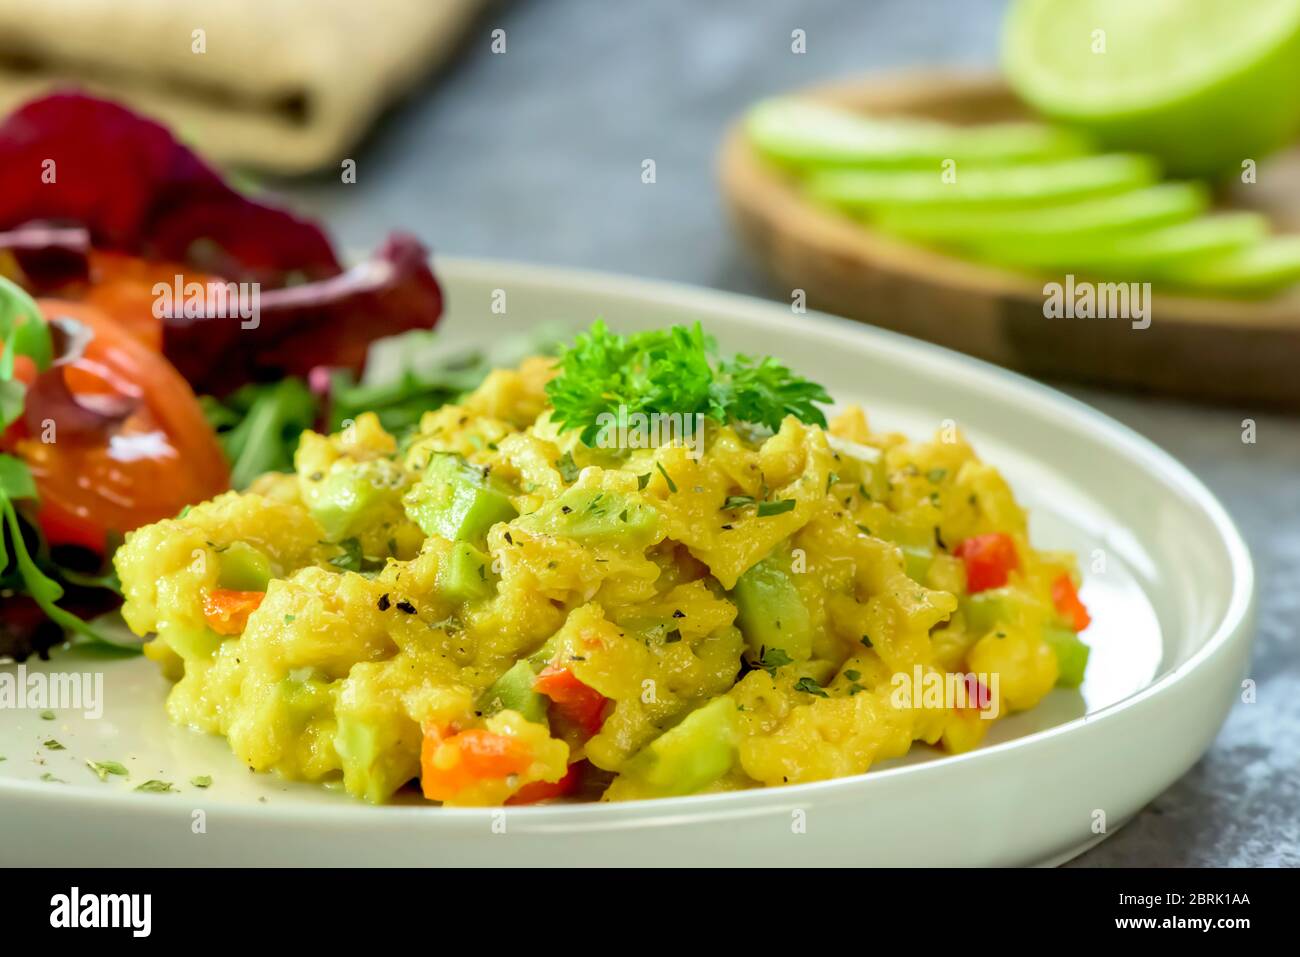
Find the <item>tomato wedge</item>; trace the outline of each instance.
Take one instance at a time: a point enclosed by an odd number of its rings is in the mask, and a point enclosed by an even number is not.
[[[130,413],[94,432],[63,428],[57,408],[42,408],[38,392],[29,393],[25,417],[4,436],[3,447],[25,461],[35,479],[40,498],[38,521],[50,544],[77,544],[103,554],[109,533],[121,533],[177,514],[183,506],[208,499],[228,488],[229,472],[225,456],[190,387],[170,363],[91,305],[45,298],[38,302],[46,318],[69,317],[84,325],[91,335],[81,356],[55,371],[78,402],[125,405]]]

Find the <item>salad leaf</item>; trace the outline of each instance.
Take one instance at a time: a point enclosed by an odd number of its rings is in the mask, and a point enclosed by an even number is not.
[[[231,395],[224,403],[207,395],[200,401],[231,463],[231,486],[237,489],[246,488],[257,476],[270,471],[292,471],[293,454],[303,430],[312,428],[318,417],[319,402],[302,379],[286,378],[270,385],[246,385]]]
[[[0,276],[0,337],[6,342],[6,354],[5,365],[0,370],[0,378],[9,379],[13,376],[13,355],[24,355],[32,359],[39,372],[48,369],[53,359],[53,343],[50,331],[35,301],[20,287],[5,277]]]

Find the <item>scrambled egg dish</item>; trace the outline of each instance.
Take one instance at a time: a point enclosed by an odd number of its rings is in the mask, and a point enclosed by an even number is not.
[[[624,800],[800,783],[860,773],[920,742],[956,752],[974,747],[999,715],[1032,707],[1057,684],[1078,685],[1088,653],[1076,633],[1088,625],[1070,556],[1037,552],[1027,542],[1025,517],[998,471],[980,461],[954,428],[925,443],[871,431],[862,410],[849,408],[823,428],[789,415],[776,430],[707,421],[701,442],[618,449],[591,447],[553,421],[546,390],[555,360],[539,358],[493,374],[462,402],[426,413],[417,431],[400,442],[367,413],[334,435],[302,434],[293,474],[274,474],[130,534],[116,557],[130,628],[152,638],[145,651],[175,682],[166,704],[173,722],[223,736],[246,766],[291,778],[338,784],[358,798],[381,803],[408,784],[447,806],[518,804],[558,798]]]

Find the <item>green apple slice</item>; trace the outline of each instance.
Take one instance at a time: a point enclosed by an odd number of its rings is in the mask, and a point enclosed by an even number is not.
[[[1000,242],[1037,243],[1043,239],[1101,233],[1115,234],[1187,220],[1204,212],[1209,206],[1209,191],[1201,183],[1166,183],[1100,197],[1089,197],[1060,204],[1026,209],[991,210],[944,207],[917,209],[882,206],[874,211],[873,221],[879,229],[918,240],[960,244],[967,242]]]
[[[868,211],[877,207],[977,207],[993,209],[1031,206],[1129,190],[1154,183],[1159,175],[1158,165],[1148,157],[1126,154],[1104,155],[992,168],[964,169],[957,165],[949,176],[937,166],[933,171],[821,170],[811,172],[805,183],[808,196],[817,201],[851,211]]]
[[[1096,236],[1033,244],[1007,242],[981,245],[976,253],[983,259],[1000,264],[1041,270],[1099,274],[1132,280],[1151,281],[1163,280],[1168,271],[1209,255],[1225,253],[1262,241],[1268,236],[1269,224],[1263,216],[1253,213],[1225,213],[1162,227],[1112,236]]]
[[[1259,243],[1168,269],[1164,278],[1170,283],[1195,289],[1245,295],[1274,293],[1286,287],[1300,282],[1300,234],[1270,237]]]
[[[1089,147],[1083,136],[1040,123],[1004,123],[964,127],[915,118],[873,116],[820,103],[791,97],[762,101],[749,111],[744,126],[752,145],[770,161],[795,167],[842,166],[937,166],[947,158],[959,164],[992,164],[1049,159],[1082,154]]]

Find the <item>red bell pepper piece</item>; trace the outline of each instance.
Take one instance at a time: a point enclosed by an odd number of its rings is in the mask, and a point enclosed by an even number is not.
[[[1018,557],[1013,539],[1005,533],[990,533],[967,538],[955,548],[953,554],[962,559],[966,570],[968,593],[973,594],[989,589],[1005,586],[1009,572],[1019,566]]]
[[[1071,576],[1067,573],[1063,573],[1053,581],[1051,589],[1052,599],[1057,610],[1071,625],[1075,632],[1083,631],[1091,624],[1091,618],[1086,607],[1080,599]]]
[[[266,596],[264,591],[243,591],[224,589],[213,589],[205,594],[203,598],[204,617],[212,630],[223,636],[237,635],[244,631],[249,617]]]
[[[551,699],[551,708],[554,713],[578,727],[590,738],[599,732],[604,720],[604,712],[607,699],[599,692],[583,683],[568,669],[551,664],[546,666],[538,675],[533,684],[533,689]]]
[[[523,805],[569,795],[575,792],[581,780],[581,762],[575,762],[569,766],[564,776],[557,782],[535,781],[525,785],[504,803],[510,805]]]

